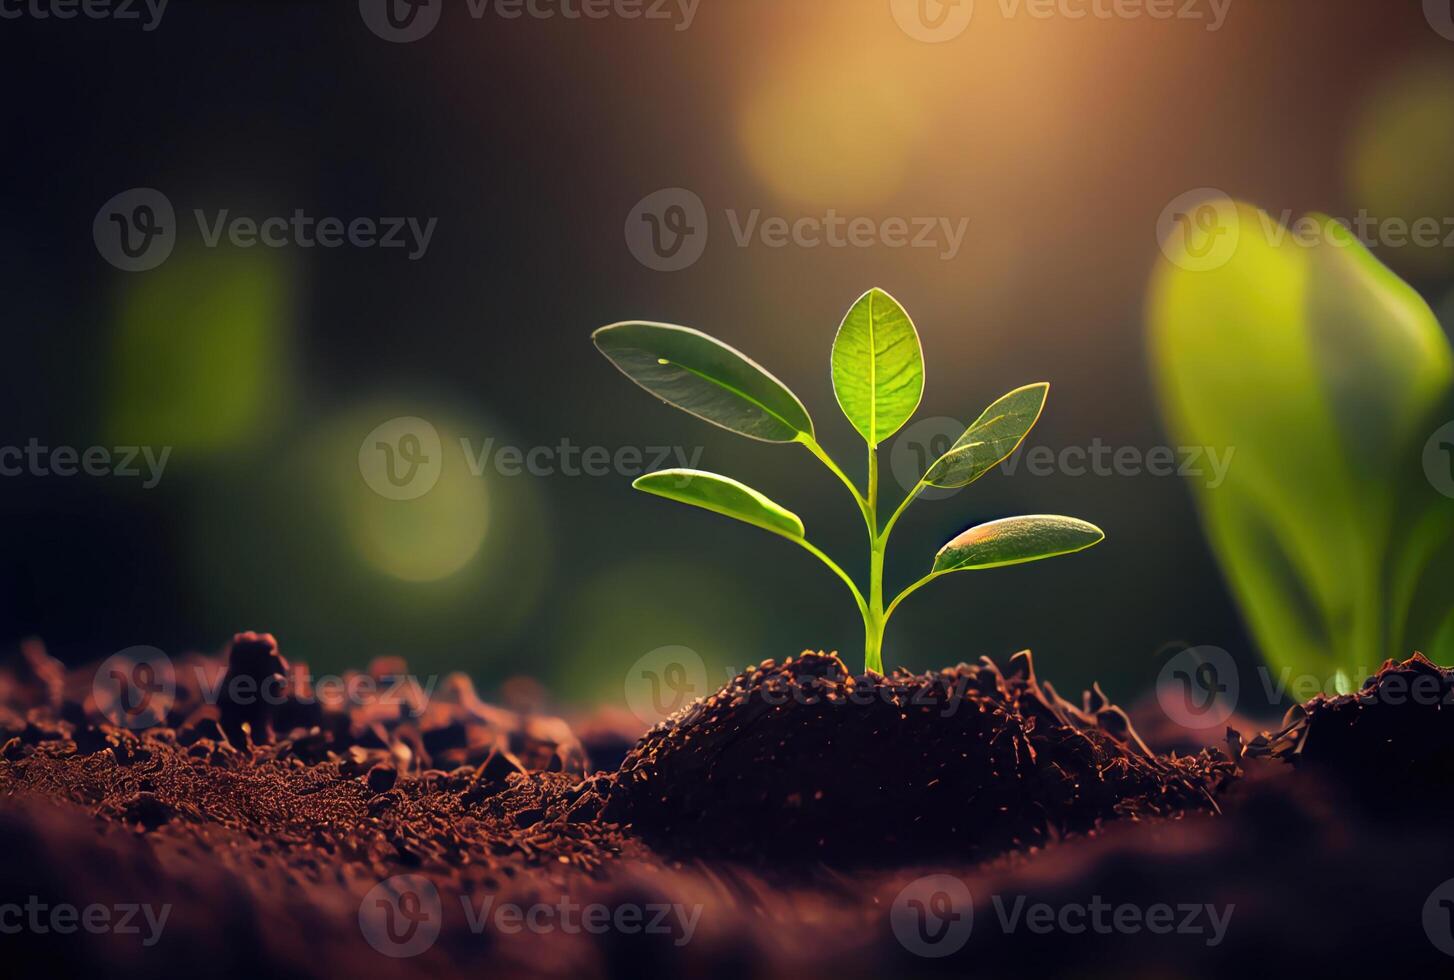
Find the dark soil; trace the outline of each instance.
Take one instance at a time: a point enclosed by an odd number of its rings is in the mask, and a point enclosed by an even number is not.
[[[825,862],[836,866],[899,865],[952,853],[971,860],[1089,832],[1108,820],[1165,817],[1216,809],[1215,795],[1236,771],[1231,759],[1214,749],[1189,757],[1158,757],[1141,742],[1124,712],[1095,691],[1076,707],[1037,680],[1029,653],[1014,657],[1006,676],[989,659],[932,674],[853,675],[835,655],[807,654],[779,665],[769,660],[646,735],[621,765],[606,812],[668,853],[763,862]]]
[[[464,675],[451,675],[433,694],[357,703],[303,696],[301,665],[286,662],[268,635],[241,634],[228,660],[195,656],[178,662],[177,695],[141,732],[110,724],[92,689],[93,669],[67,670],[30,643],[0,667],[0,902],[167,903],[171,918],[154,947],[131,935],[20,931],[0,938],[15,976],[43,957],[44,972],[161,976],[701,976],[1074,975],[1193,977],[1374,967],[1434,970],[1449,963],[1428,941],[1419,918],[1426,896],[1454,873],[1454,847],[1447,829],[1454,714],[1436,704],[1397,703],[1389,686],[1427,675],[1448,695],[1452,674],[1418,659],[1387,665],[1360,695],[1309,701],[1277,732],[1188,756],[1155,754],[1098,689],[1073,706],[1036,678],[1028,655],[1014,658],[1004,674],[988,661],[928,675],[852,676],[837,658],[815,654],[757,668],[643,737],[617,773],[593,770],[589,747],[619,753],[619,725],[568,725],[527,705],[519,711],[482,703]],[[1219,903],[1237,910],[1215,947],[1204,936],[1008,931],[996,923],[996,900],[1083,904],[1102,896],[1113,903]],[[694,927],[602,932],[474,927],[461,903],[556,904],[696,908]],[[888,921],[910,883],[932,873],[957,876],[973,895],[974,936],[950,957],[913,956]],[[437,891],[440,935],[415,957],[389,958],[367,942],[372,895],[400,875]],[[234,676],[286,678],[294,695],[272,710],[204,700],[205,686],[230,670]],[[381,660],[354,678],[403,675],[403,663]]]

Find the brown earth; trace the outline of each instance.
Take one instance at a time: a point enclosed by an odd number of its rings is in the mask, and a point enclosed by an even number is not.
[[[285,661],[267,634],[239,634],[229,657],[178,660],[174,689],[135,723],[133,692],[95,683],[95,667],[68,671],[32,642],[0,669],[0,928],[0,944],[18,970],[231,976],[864,976],[1028,972],[1032,975],[1217,976],[1236,970],[1447,966],[1421,919],[1432,890],[1454,874],[1454,845],[1448,841],[1454,716],[1434,698],[1396,700],[1400,684],[1454,694],[1454,674],[1417,659],[1386,667],[1360,694],[1308,702],[1277,732],[1190,755],[1154,753],[1098,689],[1073,706],[1037,677],[1026,654],[1003,673],[988,661],[926,675],[853,676],[836,657],[812,654],[755,668],[643,737],[617,772],[596,772],[571,726],[522,703],[520,711],[482,703],[464,675],[450,675],[433,695],[388,680],[406,674],[402,662],[378,661],[363,675],[398,695],[371,699],[305,690],[306,668]],[[1224,932],[1119,927],[1037,930],[1014,908],[1095,906],[1229,908]],[[28,904],[168,908],[164,929],[61,932],[55,920],[15,930]],[[286,695],[274,709],[207,690],[226,677],[279,682]],[[956,878],[969,895],[943,923],[913,918],[945,902],[942,874]],[[959,941],[924,948],[923,926],[971,921]],[[613,753],[610,726],[581,725]]]

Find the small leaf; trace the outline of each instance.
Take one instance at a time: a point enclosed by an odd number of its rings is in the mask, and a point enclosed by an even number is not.
[[[835,338],[832,351],[832,379],[836,397],[846,417],[872,448],[894,433],[913,415],[921,400],[924,381],[923,353],[917,331],[903,307],[886,292],[875,287],[863,295],[847,313]]]
[[[757,491],[735,480],[708,472],[686,469],[668,469],[644,475],[633,482],[634,488],[659,496],[715,512],[790,538],[803,538],[804,525],[797,516]]]
[[[1023,563],[1076,552],[1091,547],[1104,539],[1104,533],[1094,525],[1077,519],[1060,516],[1035,515],[1008,518],[987,523],[967,530],[946,544],[936,555],[933,568],[935,574],[964,570],[987,568]]]
[[[1049,387],[1045,382],[1019,388],[1002,397],[987,408],[945,454],[931,466],[924,479],[926,485],[943,488],[956,488],[966,486],[1014,453],[1039,418],[1044,406]]]
[[[748,437],[770,442],[791,442],[813,434],[813,424],[804,406],[784,384],[741,352],[699,331],[687,327],[645,322],[623,322],[600,328],[592,336],[597,347],[620,370],[639,385],[672,405],[709,422]]]

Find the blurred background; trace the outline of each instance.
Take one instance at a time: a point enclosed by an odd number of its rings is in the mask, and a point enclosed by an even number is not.
[[[1149,450],[1165,444],[1146,373],[1142,306],[1163,212],[1184,193],[1210,187],[1281,213],[1454,217],[1454,24],[1436,2],[1176,2],[1195,17],[1031,15],[1008,0],[980,0],[954,34],[959,9],[877,1],[731,0],[611,6],[600,20],[561,0],[514,18],[509,4],[398,6],[393,22],[368,3],[177,3],[156,20],[38,17],[35,3],[4,2],[0,28],[6,180],[0,194],[0,289],[8,368],[0,392],[0,448],[106,449],[112,474],[62,476],[27,462],[0,476],[0,644],[37,636],[69,663],[148,643],[172,653],[219,648],[237,629],[273,630],[287,655],[329,671],[400,653],[417,672],[465,668],[487,687],[514,673],[538,675],[564,702],[620,701],[623,671],[651,649],[676,644],[698,651],[713,672],[814,647],[861,657],[862,625],[842,586],[805,554],[761,533],[632,492],[632,476],[686,459],[749,483],[802,515],[811,535],[859,577],[867,570],[861,523],[843,489],[801,447],[755,444],[664,407],[618,374],[588,341],[594,327],[630,317],[694,325],[744,350],[795,389],[815,418],[822,441],[860,479],[864,452],[831,394],[827,355],[840,317],[866,287],[889,289],[915,317],[926,350],[927,386],[919,417],[968,423],[997,395],[1032,380],[1052,382],[1051,400],[1029,446]],[[1020,467],[941,500],[916,504],[895,534],[889,581],[917,579],[941,543],[970,524],[1014,513],[1063,512],[1099,523],[1109,540],[1078,557],[940,581],[904,605],[889,630],[885,662],[921,669],[1029,648],[1063,691],[1101,680],[1114,697],[1144,693],[1173,644],[1216,644],[1246,664],[1257,658],[1204,542],[1184,477]],[[379,426],[422,419],[439,438],[426,493],[400,500],[366,463]],[[307,218],[404,220],[403,247],[304,247],[290,224],[281,245],[255,244],[232,221]],[[166,256],[134,272],[104,241],[113,214],[137,218],[135,188],[152,189],[174,209]],[[1443,311],[1453,311],[1454,247],[1380,247],[1374,251]],[[837,217],[876,229],[849,245],[777,240],[762,224]],[[896,474],[943,436],[945,423],[906,429],[885,453],[885,493],[897,502]],[[690,238],[671,257],[642,251],[653,207],[663,232]],[[932,247],[903,246],[895,222],[933,221]]]

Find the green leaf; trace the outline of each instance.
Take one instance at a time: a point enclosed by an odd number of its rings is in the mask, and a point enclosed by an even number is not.
[[[1375,670],[1385,658],[1436,646],[1451,603],[1447,587],[1451,508],[1424,476],[1419,453],[1434,430],[1446,420],[1454,378],[1454,353],[1427,304],[1340,225],[1321,215],[1303,219],[1291,231],[1252,205],[1223,201],[1203,206],[1198,241],[1169,242],[1154,277],[1147,306],[1152,369],[1165,422],[1176,444],[1237,451],[1221,485],[1192,484],[1211,545],[1265,657],[1273,666],[1324,678]],[[1195,261],[1209,240],[1229,244],[1212,265]]]
[[[699,331],[687,327],[645,322],[623,322],[599,328],[592,336],[597,347],[620,370],[644,389],[682,410],[728,430],[763,441],[784,443],[813,436],[813,423],[801,402],[782,382],[737,350]]]
[[[757,491],[735,480],[708,472],[688,469],[668,469],[644,475],[633,482],[633,487],[639,490],[721,514],[789,538],[801,539],[804,535],[804,526],[797,516]]]
[[[923,355],[919,337],[908,315],[896,299],[876,287],[863,295],[846,314],[832,347],[832,379],[836,397],[845,415],[872,448],[894,433],[913,415],[921,400],[924,381]]]
[[[944,455],[930,467],[923,480],[926,485],[943,488],[956,488],[968,485],[1015,452],[1028,433],[1037,422],[1044,407],[1049,388],[1047,383],[1038,383],[1019,388],[1007,394],[989,406]]]
[[[1035,515],[1001,519],[971,528],[951,540],[935,555],[933,574],[1018,564],[1081,551],[1104,540],[1104,533],[1096,526],[1074,518],[1046,515]]]

